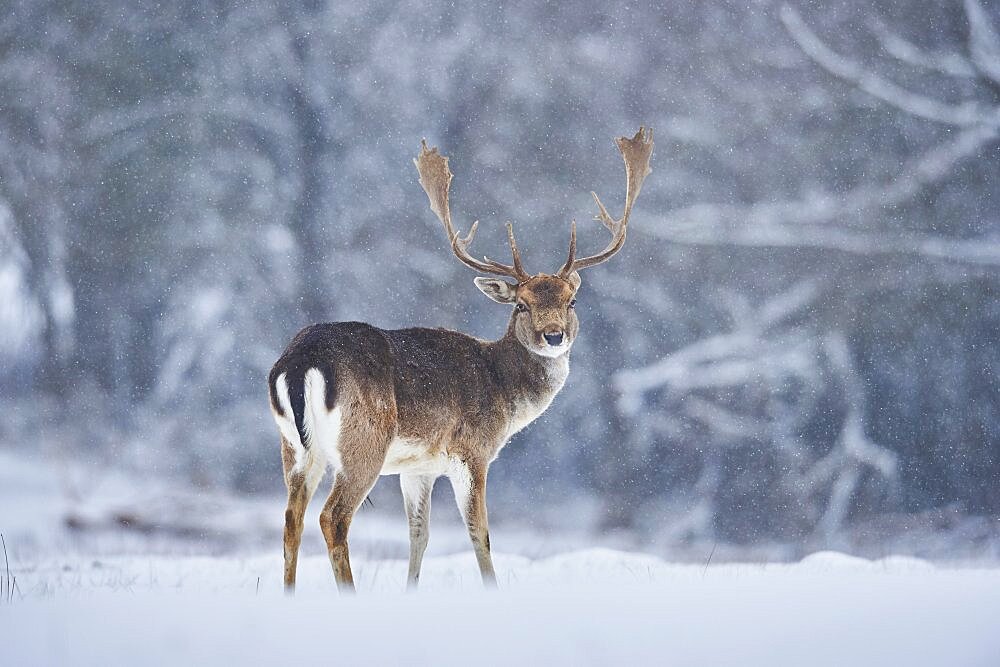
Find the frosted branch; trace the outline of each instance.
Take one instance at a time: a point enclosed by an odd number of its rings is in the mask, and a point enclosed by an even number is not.
[[[98,114],[82,129],[81,136],[85,143],[97,143],[117,134],[138,129],[150,122],[161,121],[176,116],[225,118],[265,128],[280,139],[291,139],[295,137],[294,124],[285,112],[243,95],[235,95],[222,99],[202,99],[198,97],[167,97],[156,100],[141,102],[127,109],[117,109]]]
[[[866,69],[856,62],[832,50],[813,32],[794,9],[786,5],[781,8],[780,17],[789,33],[806,55],[828,72],[889,105],[914,116],[953,126],[966,127],[979,124],[997,124],[996,110],[984,110],[976,103],[947,104],[936,99],[912,92]]]
[[[867,231],[832,226],[828,223],[839,218],[906,203],[928,186],[945,178],[960,161],[974,157],[982,148],[1000,135],[994,126],[977,126],[960,132],[954,139],[935,146],[904,166],[895,179],[887,184],[864,184],[841,195],[820,192],[802,199],[746,204],[698,204],[669,212],[665,217],[646,221],[640,227],[652,236],[673,242],[696,245],[728,245],[758,247],[807,247],[831,249],[858,255],[913,255],[968,264],[995,266],[1000,265],[1000,242],[990,239],[951,239],[940,236]]]
[[[977,0],[965,0],[965,10],[970,29],[969,38],[969,48],[972,61],[976,68],[993,82],[1000,85],[1000,39],[985,12]]]
[[[853,362],[846,339],[842,333],[835,332],[827,335],[824,341],[824,348],[831,365],[840,378],[843,385],[847,411],[836,443],[830,453],[814,465],[806,479],[811,486],[822,484],[824,480],[833,479],[829,500],[825,510],[817,525],[817,531],[828,537],[836,533],[849,513],[850,504],[860,480],[862,467],[868,466],[890,481],[896,478],[898,467],[898,458],[895,453],[869,439],[865,433],[864,422],[864,408],[866,400],[862,379]]]
[[[809,382],[816,377],[815,359],[816,353],[815,344],[809,335],[794,329],[779,335],[766,335],[769,329],[813,302],[819,291],[814,281],[805,281],[766,301],[754,316],[738,323],[735,331],[699,340],[645,368],[622,370],[614,375],[614,386],[623,395],[622,406],[633,406],[640,402],[642,394],[661,387],[669,387],[672,391],[684,393],[699,390],[737,386],[762,380],[776,383],[790,376],[800,377]]]
[[[828,335],[824,341],[824,347],[828,358],[840,377],[844,387],[844,394],[847,404],[847,413],[839,442],[848,456],[879,471],[885,477],[895,477],[897,465],[897,457],[893,452],[875,443],[866,436],[864,426],[864,408],[866,404],[866,397],[861,376],[853,362],[846,339],[842,333],[835,332]]]
[[[749,440],[772,447],[788,461],[787,485],[804,500],[818,493],[827,495],[814,529],[826,538],[837,533],[850,512],[853,499],[867,469],[890,482],[896,478],[899,465],[896,454],[867,437],[864,420],[867,398],[863,380],[853,361],[845,336],[838,331],[824,336],[803,327],[793,327],[776,335],[772,328],[810,305],[818,295],[818,285],[807,280],[768,300],[748,316],[737,321],[734,332],[698,341],[647,367],[617,372],[613,381],[621,396],[620,406],[625,413],[635,413],[644,403],[647,392],[661,389],[680,398],[672,403],[672,412],[704,426],[713,448],[736,446]],[[805,416],[811,409],[809,401],[788,403],[783,395],[791,386],[802,395],[822,395],[828,380],[821,368],[824,359],[840,386],[846,410],[829,453],[812,463],[790,427],[796,414]],[[731,390],[751,392],[767,402],[765,410],[734,408],[730,403]]]
[[[798,283],[791,288],[769,299],[760,309],[756,317],[765,329],[781,322],[787,318],[800,312],[814,302],[820,291],[817,281],[808,279]]]
[[[770,434],[771,426],[767,421],[755,418],[749,415],[738,413],[721,406],[717,403],[697,396],[689,396],[684,401],[683,410],[686,415],[701,422],[706,425],[721,438],[728,439],[765,438]]]
[[[878,20],[873,27],[873,31],[877,37],[881,46],[889,55],[903,63],[921,69],[959,78],[974,78],[978,75],[976,70],[970,62],[964,56],[954,53],[936,53],[928,52],[891,31],[884,23]]]

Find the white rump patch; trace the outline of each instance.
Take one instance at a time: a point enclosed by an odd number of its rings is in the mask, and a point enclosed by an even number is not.
[[[341,459],[338,448],[341,425],[341,408],[336,405],[331,412],[326,409],[326,392],[324,376],[318,369],[308,369],[304,379],[304,392],[305,404],[303,429],[309,443],[308,449],[301,443],[290,401],[286,373],[279,374],[275,384],[278,402],[284,414],[280,415],[272,411],[280,433],[293,449],[295,463],[293,471],[306,472],[308,486],[314,489],[330,464],[339,469]]]
[[[342,409],[335,405],[333,410],[326,410],[326,391],[324,375],[318,369],[312,368],[305,373],[305,429],[311,446],[316,448],[315,456],[322,456],[326,464],[331,465],[336,469],[341,469],[341,458],[338,446],[342,419]]]
[[[275,384],[278,402],[283,414],[281,415],[272,410],[273,415],[281,434],[292,446],[296,452],[296,461],[300,459],[299,452],[303,447],[294,422],[294,417],[290,402],[286,374],[282,373],[277,378]]]

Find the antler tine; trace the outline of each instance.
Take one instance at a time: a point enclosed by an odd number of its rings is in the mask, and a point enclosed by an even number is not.
[[[515,278],[520,282],[530,277],[524,270],[513,238],[512,225],[508,224],[508,235],[514,259],[513,266],[503,264],[484,257],[483,261],[476,260],[468,250],[478,227],[478,221],[474,222],[464,239],[455,230],[451,221],[449,202],[450,183],[453,176],[448,164],[449,158],[440,154],[437,147],[428,147],[425,139],[421,139],[421,153],[413,160],[418,170],[420,183],[428,197],[432,209],[444,226],[454,254],[462,263],[479,272]]]
[[[513,267],[519,278],[527,278],[531,276],[524,270],[519,251],[516,244],[513,229],[513,224],[509,221],[506,225],[508,234],[508,238],[513,260]]]
[[[574,219],[571,223],[571,235],[567,260],[557,273],[558,276],[567,277],[572,272],[576,254],[576,222]]]
[[[604,262],[620,250],[624,243],[630,214],[635,201],[641,189],[644,179],[651,171],[649,164],[653,147],[653,131],[641,126],[633,138],[620,137],[615,140],[625,162],[626,174],[626,197],[622,218],[617,220],[612,218],[596,193],[591,193],[598,208],[598,213],[595,217],[611,232],[612,238],[608,245],[602,252],[595,255],[569,261],[560,269],[559,275],[565,277],[574,272]],[[575,252],[575,237],[571,243],[571,250]]]
[[[519,282],[523,282],[529,279],[531,276],[528,272],[524,270],[519,251],[514,238],[512,223],[508,222],[506,225],[508,234],[508,239],[513,259],[513,266],[511,267],[500,263],[487,257],[482,258],[484,262],[498,269],[502,268],[512,270],[515,275],[511,276],[517,278]]]

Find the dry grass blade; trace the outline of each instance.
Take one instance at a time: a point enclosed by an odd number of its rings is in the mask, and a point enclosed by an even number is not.
[[[12,601],[14,586],[14,580],[11,575],[4,536],[0,532],[0,544],[2,544],[5,563],[5,575],[0,583],[0,592],[5,602],[9,603]]]

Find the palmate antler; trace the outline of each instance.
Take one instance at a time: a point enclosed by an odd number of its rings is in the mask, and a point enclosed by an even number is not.
[[[429,199],[431,209],[443,223],[454,253],[461,262],[479,272],[513,278],[520,283],[527,280],[532,276],[524,270],[514,237],[512,223],[507,224],[508,238],[513,258],[513,265],[506,265],[484,257],[482,261],[476,259],[469,254],[468,248],[472,241],[478,226],[478,221],[474,222],[466,236],[462,238],[454,228],[451,221],[449,203],[449,193],[450,183],[453,176],[448,164],[448,158],[440,154],[436,147],[428,148],[426,140],[422,140],[420,155],[413,160],[419,172],[419,180]]]
[[[468,250],[478,226],[478,221],[474,222],[467,236],[461,238],[452,225],[449,206],[449,190],[452,177],[447,158],[439,153],[437,147],[429,148],[423,139],[420,154],[413,160],[418,170],[420,183],[428,196],[432,210],[443,223],[454,253],[461,262],[479,272],[514,278],[520,284],[532,277],[523,267],[511,224],[507,223],[508,237],[513,259],[513,265],[506,265],[485,257],[480,261],[471,256]],[[610,215],[595,192],[591,192],[600,211],[595,219],[600,220],[613,236],[610,243],[600,254],[576,259],[576,225],[572,225],[568,258],[556,275],[566,279],[573,273],[605,261],[619,251],[624,244],[630,213],[646,176],[651,172],[649,164],[653,146],[653,130],[641,127],[633,138],[620,137],[615,140],[624,160],[626,169],[626,200],[622,218],[615,220]]]
[[[571,229],[571,237],[567,261],[556,274],[564,278],[576,271],[604,262],[620,250],[625,240],[628,222],[632,207],[641,189],[644,179],[651,171],[649,164],[653,146],[653,130],[642,127],[632,138],[620,137],[615,140],[624,160],[626,171],[626,196],[623,216],[618,221],[612,218],[595,192],[591,193],[600,211],[595,219],[600,220],[613,236],[609,244],[601,253],[578,259],[576,257],[576,228],[574,222]]]

